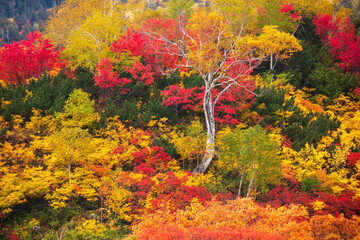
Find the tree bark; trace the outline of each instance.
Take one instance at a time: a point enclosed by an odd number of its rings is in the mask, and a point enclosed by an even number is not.
[[[253,187],[255,180],[255,163],[253,160],[253,164],[252,169],[253,169],[252,173],[252,177],[249,184],[248,189],[248,191],[246,197],[247,198],[251,197],[251,191]]]
[[[243,181],[244,175],[244,170],[242,170],[241,178],[240,181],[239,188],[238,192],[237,197],[240,197],[242,188]]]
[[[214,144],[215,140],[215,125],[214,108],[212,100],[212,96],[210,87],[206,86],[205,94],[204,95],[203,106],[206,124],[207,130],[207,140],[205,153],[201,161],[193,171],[193,173],[205,173],[205,172],[210,164],[215,154],[215,148]]]

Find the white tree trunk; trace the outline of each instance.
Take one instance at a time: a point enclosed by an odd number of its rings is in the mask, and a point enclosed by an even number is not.
[[[206,124],[207,130],[207,141],[206,146],[205,153],[200,163],[193,171],[193,173],[205,173],[205,172],[210,164],[215,154],[215,145],[214,147],[215,139],[215,125],[214,108],[213,104],[212,99],[211,89],[207,86],[206,87],[205,93],[204,95],[203,106]]]
[[[252,196],[253,192],[252,192],[255,181],[255,163],[253,160],[252,173],[252,177],[249,184],[247,193],[246,198],[248,198]]]
[[[241,175],[241,177],[238,191],[237,198],[240,197],[242,188],[242,186],[245,173],[243,168]]]

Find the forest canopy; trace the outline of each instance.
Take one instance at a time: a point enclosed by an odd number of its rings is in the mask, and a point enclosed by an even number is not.
[[[334,239],[356,239],[360,237],[360,73],[359,5],[357,1],[239,0],[186,1],[178,0],[161,1],[65,0],[61,1],[39,1],[34,9],[26,3],[10,1],[2,13],[5,25],[1,25],[0,70],[0,237],[6,239]],[[22,26],[18,18],[24,18],[27,23]],[[36,8],[46,11],[46,16],[38,17],[42,12]]]

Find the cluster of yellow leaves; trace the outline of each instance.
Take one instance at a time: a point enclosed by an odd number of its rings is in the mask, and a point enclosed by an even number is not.
[[[333,15],[336,13],[336,9],[339,5],[340,1],[338,0],[319,0],[315,1],[309,0],[287,0],[286,2],[293,5],[294,6],[296,10],[300,10],[302,14],[303,14],[311,16],[312,14],[316,15],[321,13],[322,14],[328,14]]]
[[[94,219],[90,219],[90,220],[83,219],[76,228],[77,232],[78,230],[79,237],[83,237],[84,239],[88,239],[89,235],[92,237],[98,237],[98,238],[102,237],[107,228],[104,224]]]
[[[301,183],[304,179],[316,177],[321,181],[324,188],[330,187],[335,194],[340,192],[343,190],[340,186],[344,184],[349,182],[347,175],[348,171],[343,167],[346,163],[346,151],[337,146],[335,150],[331,155],[328,151],[313,147],[312,145],[306,144],[304,148],[299,151],[295,151],[292,149],[285,147],[283,147],[281,156],[283,165],[287,165],[292,167],[296,174],[296,178]]]
[[[117,214],[118,214],[118,218],[125,220],[130,222],[133,218],[133,217],[130,213],[132,209],[130,203],[126,201],[133,196],[132,195],[131,192],[121,187],[117,186],[115,186],[112,190],[110,197],[108,200],[109,207],[111,211]]]
[[[270,61],[281,60],[287,59],[291,57],[293,53],[298,51],[302,51],[302,47],[296,38],[291,34],[279,31],[277,26],[265,26],[262,31],[262,34],[258,38],[260,49],[265,56],[272,56]]]
[[[208,185],[216,185],[217,183],[216,179],[213,173],[201,174],[197,174],[189,176],[188,175],[186,172],[182,171],[176,171],[178,172],[174,172],[175,176],[176,176],[181,179],[182,176],[187,176],[187,180],[185,183],[186,186],[196,187],[197,186],[204,186],[204,187]]]
[[[222,49],[229,49],[234,39],[229,24],[223,16],[215,12],[205,12],[204,10],[200,10],[193,14],[187,25],[187,30],[190,32],[191,38],[187,55],[193,65],[197,67],[201,72],[206,73],[213,71],[217,66],[219,60],[222,59]]]
[[[287,85],[283,87],[287,90],[285,97],[286,101],[287,100],[291,98],[294,98],[295,102],[300,109],[305,112],[312,112],[310,111],[316,112],[323,113],[325,112],[323,108],[322,109],[321,104],[319,104],[313,103],[308,100],[307,100],[311,95],[311,93],[316,90],[314,89],[305,87],[301,89],[297,89],[293,86],[291,85]]]
[[[25,202],[27,198],[44,196],[46,194],[50,191],[50,187],[54,182],[54,178],[50,172],[44,170],[40,167],[25,168],[22,172],[14,173],[5,167],[1,167],[0,172],[1,177],[0,186],[0,210],[2,214],[6,214],[12,211],[12,207],[18,204]]]
[[[203,129],[203,127],[199,120],[190,122],[192,123],[187,127],[186,132],[177,132],[173,131],[170,135],[170,142],[173,143],[183,163],[183,169],[186,169],[185,162],[187,162],[191,168],[193,162],[195,161],[198,165],[201,159],[204,154],[205,150],[206,139],[206,135]]]
[[[111,57],[110,48],[112,42],[116,40],[123,30],[128,24],[134,24],[138,14],[144,10],[144,2],[137,0],[130,0],[125,3],[121,1],[103,0],[68,0],[63,2],[60,6],[53,11],[46,25],[45,32],[55,46],[65,46],[64,54],[74,68],[80,65],[90,68],[90,70],[94,70],[98,62],[105,57]]]

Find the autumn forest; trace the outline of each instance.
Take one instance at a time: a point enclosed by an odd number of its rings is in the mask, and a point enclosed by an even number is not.
[[[29,1],[0,1],[7,6],[0,20],[0,95],[0,239],[43,239],[47,240],[98,239],[156,240],[184,239],[188,240],[243,239],[360,239],[360,2],[333,0],[218,0],[204,1],[182,0],[154,1],[128,0],[59,0],[53,1],[38,1],[32,6]]]

